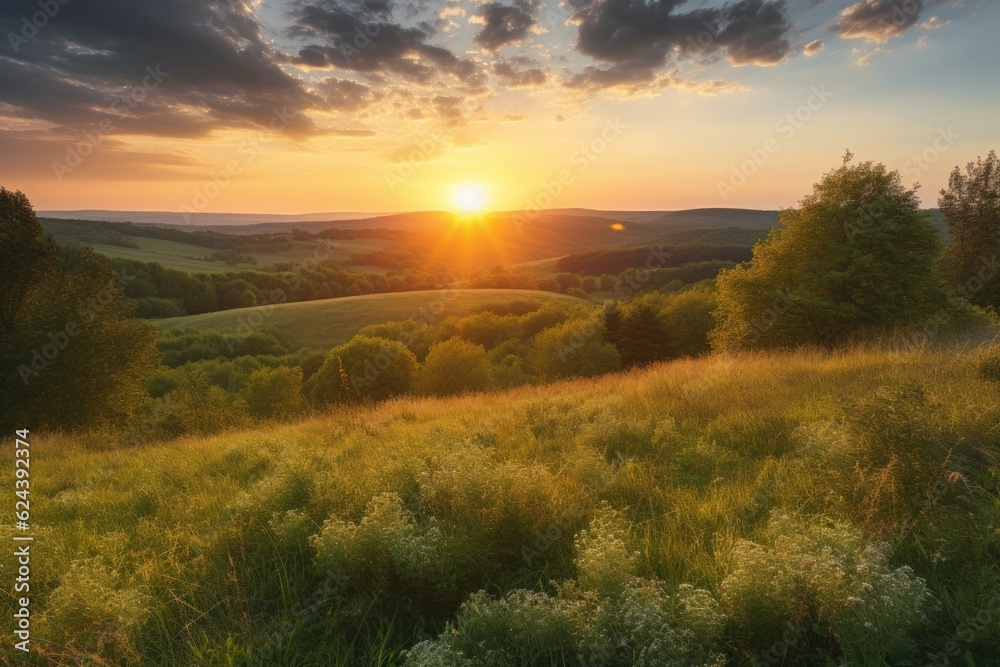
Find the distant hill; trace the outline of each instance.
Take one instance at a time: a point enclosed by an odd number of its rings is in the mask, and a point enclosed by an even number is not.
[[[439,318],[472,314],[489,304],[522,300],[539,302],[564,301],[581,301],[574,297],[542,291],[509,289],[458,289],[365,295],[231,310],[155,321],[160,328],[185,327],[216,330],[224,334],[239,335],[255,317],[262,317],[262,325],[275,327],[299,346],[321,349],[328,349],[350,339],[363,327],[384,322],[420,318],[421,309],[427,309]]]
[[[94,220],[118,222],[131,222],[175,226],[236,226],[266,223],[295,223],[317,221],[355,220],[390,215],[385,212],[326,212],[303,214],[251,214],[229,213],[193,213],[186,215],[176,211],[125,211],[103,210],[51,210],[36,212],[41,217],[76,220]]]

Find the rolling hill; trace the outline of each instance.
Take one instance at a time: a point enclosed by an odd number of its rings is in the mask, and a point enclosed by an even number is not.
[[[124,449],[111,444],[107,435],[31,434],[33,523],[45,538],[32,547],[31,615],[33,636],[46,638],[23,664],[42,665],[81,663],[168,665],[570,665],[825,665],[852,654],[854,665],[924,664],[923,657],[955,643],[967,665],[995,665],[1000,625],[973,620],[995,612],[1000,578],[1000,507],[997,503],[998,386],[979,377],[969,351],[928,350],[912,357],[893,350],[807,351],[683,359],[624,374],[445,399],[400,398],[377,406],[349,405],[290,424],[266,423],[210,437],[188,437]],[[660,661],[633,662],[652,638]],[[0,450],[1,464],[14,471],[13,445]],[[0,628],[11,637],[18,619],[5,613]],[[6,572],[17,570],[10,548],[0,558]],[[16,528],[5,524],[0,530],[8,544]]]
[[[422,291],[367,295],[238,309],[155,321],[161,330],[174,327],[192,327],[198,329],[213,329],[225,334],[236,335],[261,326],[274,326],[298,346],[327,349],[348,340],[364,327],[372,324],[423,317],[433,319],[471,314],[491,303],[528,300],[544,303],[552,301],[579,301],[574,297],[552,293],[527,290],[488,289],[459,289],[461,290]]]
[[[102,226],[99,222],[40,218],[43,230],[64,245],[79,244],[91,247],[98,253],[107,257],[158,263],[166,267],[191,273],[215,273],[251,269],[283,262],[301,262],[316,254],[317,245],[316,241],[288,241],[285,248],[261,251],[240,251],[241,255],[254,258],[257,264],[242,262],[235,264],[209,259],[216,248],[197,244],[197,236],[189,233],[192,243],[124,234]],[[337,240],[324,249],[324,255],[334,261],[348,264],[353,254],[382,250],[394,244],[391,240],[365,238]],[[384,268],[355,266],[351,270],[367,272],[384,272]]]

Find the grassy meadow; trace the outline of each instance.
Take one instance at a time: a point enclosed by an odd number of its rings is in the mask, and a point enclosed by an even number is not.
[[[348,340],[365,326],[418,317],[423,310],[428,311],[425,320],[467,315],[480,311],[484,305],[515,300],[525,300],[540,303],[581,301],[575,297],[550,292],[512,289],[459,289],[447,291],[428,290],[355,296],[239,309],[166,319],[155,321],[161,330],[178,327],[217,331],[223,334],[239,334],[242,328],[269,325],[279,330],[298,346],[328,349]],[[254,318],[262,318],[262,322],[256,323]]]
[[[444,399],[399,398],[376,406],[345,406],[298,421],[204,439],[186,438],[124,451],[98,435],[38,437],[32,444],[34,546],[32,651],[27,664],[259,665],[922,665],[947,646],[957,647],[942,664],[995,665],[1000,644],[1000,504],[998,500],[1000,385],[980,375],[981,347],[911,351],[875,348],[724,355],[675,361],[605,377]],[[13,471],[8,448],[4,448],[4,470]],[[374,302],[358,299],[357,314]],[[11,614],[0,621],[9,636]]]

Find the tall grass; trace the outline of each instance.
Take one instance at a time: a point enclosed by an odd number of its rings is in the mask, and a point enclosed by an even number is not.
[[[978,664],[991,664],[1000,641],[992,593],[1000,584],[1000,509],[997,478],[1000,443],[1000,384],[979,371],[981,351],[857,348],[835,352],[812,350],[687,359],[613,376],[437,400],[401,399],[375,406],[346,407],[299,423],[128,449],[108,448],[98,437],[38,436],[32,446],[32,507],[36,538],[32,567],[33,650],[29,664],[293,665],[416,664],[825,664],[917,664],[953,641]],[[991,608],[994,622],[977,627],[966,621]],[[2,612],[3,633],[12,637],[11,613]],[[3,470],[13,471],[9,449],[4,447]],[[897,602],[910,611],[892,616],[887,610]],[[1,559],[7,573],[14,568],[9,551]]]

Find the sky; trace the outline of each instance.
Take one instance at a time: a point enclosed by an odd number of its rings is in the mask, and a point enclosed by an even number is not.
[[[794,206],[825,172],[840,165],[845,151],[899,170],[907,186],[919,183],[923,206],[932,207],[951,170],[1000,147],[999,102],[995,41],[1000,28],[1000,2],[985,0],[736,0],[498,0],[3,0],[0,17],[0,186],[24,191],[36,208],[297,214],[324,211],[450,210],[470,201],[495,210],[578,207],[618,210],[674,210],[703,207],[778,208]]]

